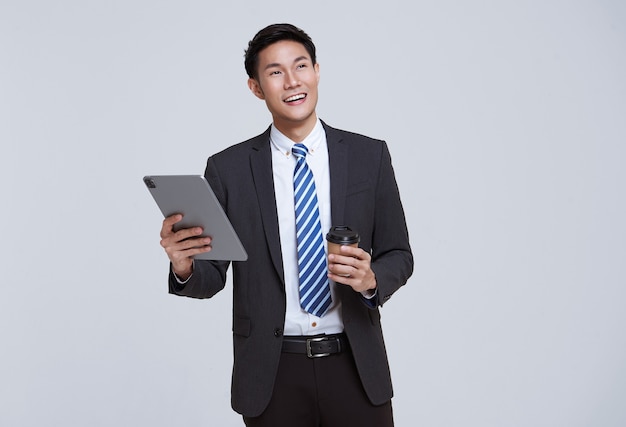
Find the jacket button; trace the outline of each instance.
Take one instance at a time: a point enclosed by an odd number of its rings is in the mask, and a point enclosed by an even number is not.
[[[274,331],[274,336],[277,337],[281,337],[283,334],[283,330],[279,328],[276,328]]]

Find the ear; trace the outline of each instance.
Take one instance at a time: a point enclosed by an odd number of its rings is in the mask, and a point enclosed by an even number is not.
[[[260,84],[256,79],[250,78],[248,80],[248,86],[252,93],[257,97],[262,100],[266,99],[265,98],[264,94],[261,88]]]
[[[320,77],[320,67],[318,62],[316,62],[315,66],[314,64],[314,69],[316,74],[317,82],[319,85]]]

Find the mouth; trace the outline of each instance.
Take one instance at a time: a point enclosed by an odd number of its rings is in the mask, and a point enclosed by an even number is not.
[[[300,93],[291,96],[283,100],[285,101],[282,102],[289,103],[294,103],[298,101],[300,101],[306,98],[308,94],[304,93]]]

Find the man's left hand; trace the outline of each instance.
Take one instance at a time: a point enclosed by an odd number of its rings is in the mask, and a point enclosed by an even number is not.
[[[329,254],[328,259],[328,269],[329,271],[328,278],[338,283],[350,286],[357,292],[363,292],[376,289],[376,280],[375,275],[371,268],[371,257],[369,253],[360,248],[344,245],[340,247],[341,255],[333,254]]]

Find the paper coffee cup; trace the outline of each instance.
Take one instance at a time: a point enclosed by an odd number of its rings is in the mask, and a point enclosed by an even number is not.
[[[347,226],[341,225],[332,227],[326,236],[328,251],[329,254],[341,254],[340,249],[341,246],[346,245],[357,247],[360,240],[359,233]]]

